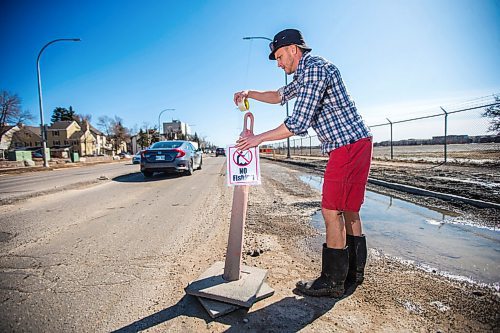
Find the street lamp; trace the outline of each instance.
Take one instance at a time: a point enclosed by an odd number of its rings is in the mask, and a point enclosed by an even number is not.
[[[71,41],[78,42],[82,40],[78,38],[72,38],[66,39],[56,39],[49,42],[43,46],[38,55],[37,60],[37,68],[38,90],[39,101],[40,117],[40,126],[41,130],[42,146],[43,150],[42,152],[44,164],[44,167],[49,167],[48,160],[46,155],[47,141],[47,135],[45,130],[43,113],[42,90],[40,70],[40,66],[39,62],[42,54],[46,47],[47,47],[51,44],[62,41]]]
[[[158,127],[159,137],[159,142],[161,139],[161,127],[160,118],[163,113],[167,111],[175,111],[175,109],[166,109],[162,110],[159,114],[158,119],[159,129]]]
[[[261,39],[269,41],[270,41],[272,44],[273,40],[267,37],[262,37],[258,36],[256,37],[243,37],[244,40],[246,40]],[[287,158],[289,158],[291,157],[290,152],[290,139],[291,138],[287,137]],[[289,116],[288,100],[286,103],[286,112],[288,118]],[[287,85],[287,74],[285,71],[285,85]]]

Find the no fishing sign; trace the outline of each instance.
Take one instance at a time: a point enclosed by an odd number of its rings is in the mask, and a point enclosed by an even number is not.
[[[227,146],[227,181],[228,185],[261,185],[259,158],[259,148],[255,147],[242,151],[233,146]]]

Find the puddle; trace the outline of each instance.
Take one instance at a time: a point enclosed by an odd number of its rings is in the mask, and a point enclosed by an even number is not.
[[[475,226],[467,223],[459,217],[429,209],[409,202],[373,192],[367,190],[364,204],[361,210],[364,232],[367,236],[367,243],[369,248],[373,248],[387,255],[400,258],[404,261],[412,261],[429,271],[435,271],[441,274],[457,279],[474,281],[498,286],[500,282],[500,232],[493,229]],[[322,177],[310,175],[304,175],[299,178],[314,188],[321,190],[322,186]],[[312,218],[312,224],[324,234],[325,230],[322,214],[319,210]],[[318,243],[324,242],[323,236],[318,239]]]

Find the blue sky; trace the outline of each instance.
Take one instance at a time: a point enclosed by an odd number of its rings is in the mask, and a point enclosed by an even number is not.
[[[39,124],[39,115],[36,74],[36,56],[44,44],[56,38],[81,38],[82,42],[62,42],[51,45],[43,53],[41,63],[45,119],[49,121],[53,108],[72,106],[79,113],[92,115],[94,124],[101,115],[120,116],[127,127],[157,126],[160,110],[175,107],[175,111],[163,113],[162,120],[178,119],[192,125],[192,130],[221,146],[232,143],[241,131],[243,114],[232,104],[233,92],[247,88],[260,90],[277,89],[284,83],[284,73],[268,57],[268,43],[263,40],[245,41],[243,36],[263,36],[272,38],[278,31],[287,28],[300,28],[313,52],[330,60],[338,66],[349,91],[364,119],[370,124],[383,123],[386,117],[404,118],[415,115],[419,110],[500,92],[500,1],[473,0],[383,1],[252,1],[245,4],[235,1],[45,1],[4,0],[0,6],[3,15],[0,23],[2,54],[0,65],[0,88],[18,94],[22,99],[24,108],[29,109],[36,117],[33,124]],[[255,117],[255,133],[276,127],[285,118],[285,108],[251,101],[251,109]]]

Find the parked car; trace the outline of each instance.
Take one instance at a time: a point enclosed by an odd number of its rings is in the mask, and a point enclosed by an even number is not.
[[[122,152],[118,154],[119,157],[123,159],[127,159],[132,158],[131,154],[130,154],[127,152]]]
[[[226,156],[225,151],[225,149],[223,148],[217,148],[215,154],[216,157],[220,156],[218,155],[222,156]]]
[[[34,151],[31,152],[32,158],[43,158],[43,156],[42,151],[38,150]]]
[[[141,155],[142,151],[138,151],[133,157],[132,159],[132,163],[135,164],[140,164],[141,159]]]
[[[142,152],[140,161],[142,174],[147,178],[152,177],[155,172],[182,172],[188,175],[192,175],[195,169],[199,171],[202,167],[202,151],[194,147],[190,142],[186,141],[177,140],[175,141],[160,141],[155,143],[150,147]]]

